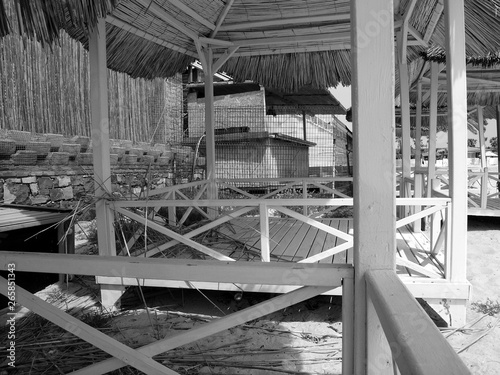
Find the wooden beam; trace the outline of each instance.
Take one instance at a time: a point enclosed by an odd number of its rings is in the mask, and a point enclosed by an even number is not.
[[[461,281],[466,280],[467,248],[467,135],[467,103],[465,37],[464,0],[445,0],[445,25],[448,87],[447,102],[449,112],[448,117],[448,137],[450,180],[450,195],[452,199],[451,224],[451,242],[449,249],[452,250],[450,276],[451,281]],[[465,314],[465,305],[463,313]]]
[[[214,46],[218,46],[227,48],[228,47],[233,47],[234,45],[234,43],[230,41],[223,40],[205,37],[201,37],[201,35],[198,39],[202,44],[206,44]]]
[[[342,277],[352,277],[353,271],[351,265],[341,264],[334,266],[330,264],[301,264],[282,262],[273,262],[267,263],[197,260],[188,260],[157,258],[102,256],[14,252],[0,251],[0,261],[1,269],[7,269],[7,264],[15,262],[17,271],[49,273],[59,273],[63,272],[68,274],[105,276],[123,278],[143,278],[159,280],[173,280],[199,282],[212,282],[250,284],[291,285],[331,286],[332,289],[340,285]]]
[[[91,133],[93,148],[93,158],[96,204],[95,202],[98,245],[100,255],[116,255],[115,234],[113,223],[114,217],[105,200],[111,196],[112,189],[111,180],[111,169],[109,141],[109,125],[107,75],[106,40],[106,28],[105,19],[101,18],[90,35],[89,40],[90,90],[91,102],[91,120],[92,124]],[[114,309],[116,303],[122,295],[123,290],[114,286],[101,285],[101,302],[106,308]]]
[[[483,108],[481,105],[477,105],[477,119],[479,135],[479,143],[481,155],[481,166],[482,170],[487,167],[486,162],[486,154],[485,156],[486,151],[485,142],[484,131],[484,127]],[[484,181],[481,183],[488,183],[488,181]]]
[[[110,337],[96,329],[86,324],[28,292],[18,285],[16,287],[16,302],[67,331],[91,344],[116,358],[123,364],[132,366],[145,373],[155,375],[177,375],[177,373],[160,364],[147,355],[131,348]],[[6,278],[0,277],[0,290],[3,295],[7,295],[7,290],[8,284]]]
[[[137,351],[151,357],[204,338],[227,329],[243,324],[249,321],[285,308],[326,292],[332,288],[326,287],[305,287],[260,303],[222,318],[216,319],[208,323],[198,326],[187,331],[172,335],[165,339],[157,341],[137,349]],[[75,375],[84,375],[88,374],[99,375],[124,367],[125,363],[116,358],[112,358],[92,365],[73,373]]]
[[[367,326],[374,327],[374,317],[368,315],[365,273],[372,268],[393,270],[395,266],[396,241],[395,236],[395,163],[394,68],[394,31],[393,0],[374,0],[370,1],[354,0],[351,4],[351,52],[353,75],[352,93],[354,153],[356,167],[354,173],[354,236],[355,302],[354,331],[355,375],[367,374],[367,347],[376,348],[375,343],[383,334],[380,328],[367,334]]]
[[[431,62],[431,69],[430,110],[429,126],[428,147],[428,161],[426,194],[429,199],[432,195],[432,182],[436,177],[436,149],[437,127],[437,85],[438,87],[437,78],[439,67],[436,62]]]
[[[398,56],[399,62],[398,64],[400,88],[401,123],[402,133],[401,137],[402,165],[402,170],[399,195],[401,197],[408,197],[409,193],[406,188],[406,179],[411,177],[411,142],[410,119],[409,81],[409,77],[406,51],[407,47],[406,42],[406,32],[401,31],[398,35],[398,46],[399,52]],[[404,206],[400,208],[400,217],[404,217],[407,213]],[[410,5],[410,11],[412,10],[411,3]]]
[[[311,45],[301,45],[297,47],[291,47],[265,48],[261,48],[241,49],[233,55],[234,57],[251,56],[260,56],[281,54],[290,53],[294,53],[317,52],[321,51],[342,50],[346,50],[351,48],[349,42],[333,42],[332,42],[310,46]]]
[[[424,41],[429,42],[432,36],[442,14],[444,9],[444,0],[438,0],[435,7],[430,21],[427,26],[427,28],[424,35]]]
[[[419,45],[424,47],[428,47],[428,43],[424,40],[420,33],[411,25],[409,23],[408,28],[408,32],[415,38]]]
[[[168,2],[184,12],[184,13],[188,15],[197,21],[211,30],[215,30],[215,25],[211,22],[207,20],[188,6],[178,0],[167,0]]]
[[[350,33],[348,32],[341,32],[337,33],[331,33],[319,34],[303,35],[280,37],[258,38],[253,39],[235,40],[233,42],[235,46],[243,47],[263,45],[288,44],[293,43],[325,42],[334,41],[340,43],[349,41]]]
[[[215,73],[213,70],[213,51],[210,47],[205,50],[205,65],[203,66],[205,77],[205,126],[206,160],[206,178],[208,182],[207,193],[207,197],[210,201],[218,198],[218,192],[216,183],[217,173],[216,168],[215,145],[215,137],[214,132],[215,124],[214,95],[213,74]],[[208,208],[208,213],[213,220],[218,216],[217,208]]]
[[[373,270],[368,272],[366,277],[368,292],[391,348],[393,357],[397,363],[399,371],[403,374],[425,375],[432,374],[445,374],[468,375],[470,372],[458,355],[420,305],[401,282],[395,272],[386,270]]]
[[[279,26],[299,24],[316,23],[322,22],[343,21],[348,22],[350,19],[350,13],[339,13],[327,12],[328,14],[313,15],[309,16],[305,15],[297,17],[280,18],[258,21],[245,22],[223,25],[218,29],[221,31],[231,31],[251,29],[273,26]]]
[[[223,22],[225,21],[226,17],[234,2],[234,0],[228,0],[230,1],[226,1],[226,3],[221,13],[218,18],[216,23],[215,28],[211,33],[210,37],[214,38],[220,29],[222,25]]]
[[[171,43],[161,38],[155,36],[137,28],[113,16],[106,16],[106,22],[114,26],[124,30],[144,39],[159,45],[170,49],[193,57],[197,57],[197,55],[194,51],[190,51],[184,48]]]
[[[239,47],[229,47],[223,54],[219,56],[218,57],[217,61],[214,62],[213,66],[213,70],[214,72],[218,72],[224,63],[228,60],[238,51]]]

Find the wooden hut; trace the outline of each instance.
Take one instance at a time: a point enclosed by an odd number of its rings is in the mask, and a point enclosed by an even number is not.
[[[155,355],[340,287],[343,295],[343,374],[469,374],[468,370],[414,298],[419,296],[446,307],[457,325],[463,320],[470,288],[466,279],[467,153],[465,50],[474,50],[484,54],[498,47],[499,18],[495,18],[494,2],[452,0],[364,1],[358,0],[294,1],[286,0],[182,1],[131,0],[126,2],[87,0],[78,8],[73,2],[16,2],[18,21],[10,23],[0,11],[0,36],[8,34],[10,26],[20,24],[27,35],[47,43],[54,42],[63,26],[73,37],[89,45],[93,132],[96,185],[99,256],[54,255],[43,258],[35,254],[1,253],[4,265],[14,261],[18,269],[98,275],[103,304],[110,307],[121,294],[124,285],[137,283],[163,285],[167,282],[210,284],[268,290],[279,285],[287,293],[173,337],[167,337],[145,347],[133,349],[124,345],[19,289],[18,302],[114,356],[79,372],[101,374],[129,364],[148,374],[169,374],[173,371],[153,359]],[[218,189],[224,182],[216,180],[213,74],[223,69],[238,81],[247,79],[292,93],[308,83],[314,87],[333,87],[340,83],[353,85],[354,160],[354,199],[269,199],[241,192],[243,199],[219,199]],[[110,197],[106,66],[145,78],[168,77],[181,70],[198,57],[206,74],[205,116],[207,151],[207,178],[194,198],[178,202],[180,187],[158,192],[159,200],[119,201]],[[396,199],[394,147],[395,112],[395,68],[397,63],[404,133],[408,130],[410,78],[414,79],[413,63],[431,43],[443,46],[447,55],[446,67],[450,157],[449,196],[432,194],[425,198],[406,197],[404,187],[411,184],[410,170],[403,164],[400,198]],[[112,218],[117,212],[169,236],[162,249],[180,241],[215,260],[195,260],[116,257]],[[319,253],[309,252],[300,262],[272,262],[270,208],[339,238],[339,242]],[[195,234],[232,220],[238,215],[259,209],[260,262],[241,262],[191,239]],[[404,226],[438,213],[430,259],[446,242],[445,261],[441,275],[425,267],[432,259],[421,264],[410,245],[400,251],[408,258],[399,257],[396,232]],[[192,208],[207,207],[208,224],[189,233],[180,234],[155,222],[147,213],[153,207],[180,205]],[[354,205],[354,227],[343,231],[287,208],[291,206],[348,204]],[[399,267],[419,272],[420,277],[399,277],[396,272]],[[329,261],[332,257],[352,247],[342,264]],[[280,249],[285,257],[293,244],[284,240]],[[402,157],[409,160],[409,148],[405,143]],[[219,206],[233,208],[220,215]],[[0,279],[4,295],[8,282]]]

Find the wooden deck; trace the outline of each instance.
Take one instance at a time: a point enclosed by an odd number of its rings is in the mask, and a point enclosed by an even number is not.
[[[292,262],[298,262],[319,253],[345,242],[344,240],[320,230],[303,222],[288,218],[269,218],[269,224],[271,261]],[[443,277],[444,268],[441,260],[429,252],[429,240],[424,233],[414,233],[406,226],[398,229],[396,237],[398,258],[397,273],[403,277],[434,277],[439,278]],[[241,218],[231,221],[231,225],[223,226],[218,229],[222,234],[244,244],[256,254],[260,252],[259,218]],[[334,218],[319,220],[323,223],[346,233],[353,233],[353,219]],[[353,253],[352,248],[324,259],[320,263],[338,264],[353,263]],[[261,261],[258,255],[245,260]],[[408,263],[416,264],[415,268],[405,267]]]
[[[468,201],[468,216],[493,216],[500,217],[500,198],[489,198],[487,201],[486,208],[481,208],[481,201],[479,197],[469,197],[469,199],[473,201],[475,205]]]

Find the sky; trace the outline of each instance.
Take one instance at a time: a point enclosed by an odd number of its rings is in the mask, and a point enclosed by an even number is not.
[[[351,107],[351,90],[350,86],[343,87],[339,84],[336,88],[331,88],[330,91],[340,102],[343,106],[347,109]],[[496,120],[487,120],[487,124],[485,132],[485,136],[488,139],[497,136],[496,127]],[[447,134],[443,132],[438,132],[437,137],[437,148],[447,147]],[[337,116],[341,122],[343,122],[352,132],[352,124],[347,121],[344,116]],[[469,138],[478,140],[478,135],[474,135],[473,133],[469,132]],[[489,146],[489,142],[487,139],[486,146]],[[479,146],[479,140],[476,145]]]

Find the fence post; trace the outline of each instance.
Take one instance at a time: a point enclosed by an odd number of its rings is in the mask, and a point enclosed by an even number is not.
[[[432,214],[430,218],[430,236],[431,248],[434,248],[438,239],[441,228],[441,212],[437,212]],[[430,193],[432,197],[432,191],[440,191],[440,179],[436,178],[430,181],[430,188],[431,190]]]
[[[260,225],[261,243],[261,258],[263,262],[270,262],[270,253],[269,230],[269,223],[268,208],[266,203],[261,203],[259,206]]]
[[[419,173],[415,172],[414,179],[414,197],[416,198],[420,198],[422,197],[423,187],[423,175]],[[421,219],[416,221],[413,224],[413,231],[417,233],[421,232],[421,225],[422,221]],[[421,211],[421,207],[420,205],[416,205],[415,207],[414,205],[414,213],[416,214],[420,212]]]
[[[354,280],[351,278],[344,278],[342,282],[342,374],[354,374]]]
[[[481,183],[481,193],[480,197],[481,203],[481,209],[486,209],[487,207],[488,188],[489,178],[488,169],[486,166],[483,170],[483,173]]]

